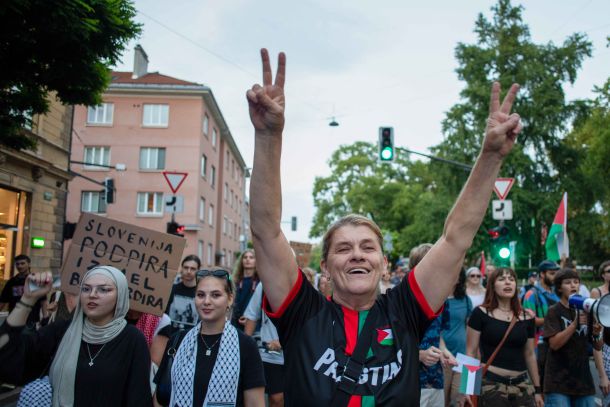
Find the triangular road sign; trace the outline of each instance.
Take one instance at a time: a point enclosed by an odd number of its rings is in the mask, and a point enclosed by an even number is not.
[[[494,191],[500,200],[504,200],[512,187],[514,182],[514,178],[497,178],[494,185]]]
[[[171,191],[175,194],[178,190],[186,178],[189,173],[181,172],[175,172],[163,171],[162,173],[170,187]]]

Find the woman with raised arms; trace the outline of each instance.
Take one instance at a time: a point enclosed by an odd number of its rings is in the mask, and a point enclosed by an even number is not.
[[[285,402],[291,406],[371,406],[419,406],[418,359],[418,342],[430,322],[440,311],[448,295],[452,292],[466,254],[486,212],[493,186],[503,160],[512,148],[520,128],[519,115],[510,113],[519,86],[513,84],[501,104],[499,83],[493,83],[486,132],[481,152],[465,185],[446,221],[442,235],[419,264],[398,286],[378,297],[377,293],[381,275],[388,265],[383,252],[383,236],[378,226],[366,217],[355,215],[346,216],[333,224],[323,237],[321,270],[332,279],[333,295],[329,301],[308,283],[299,269],[289,244],[280,227],[282,210],[281,205],[280,160],[283,138],[285,101],[286,55],[280,52],[274,83],[267,49],[261,51],[264,83],[254,85],[247,93],[250,116],[255,132],[254,168],[251,181],[250,210],[252,237],[257,256],[257,271],[264,288],[266,311],[276,325],[285,354],[287,376]],[[375,103],[371,94],[363,89],[362,96],[365,103]]]

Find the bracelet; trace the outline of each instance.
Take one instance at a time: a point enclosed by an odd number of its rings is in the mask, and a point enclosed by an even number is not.
[[[24,302],[20,299],[18,302],[18,304],[22,304],[21,305],[26,307],[30,309],[33,309],[33,305],[30,305]]]
[[[542,394],[542,391],[541,386],[534,386],[535,392],[535,394]]]

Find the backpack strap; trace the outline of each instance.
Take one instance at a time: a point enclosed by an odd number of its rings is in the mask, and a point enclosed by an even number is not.
[[[331,402],[329,405],[340,407],[347,407],[351,397],[354,393],[363,370],[367,353],[370,348],[372,340],[375,321],[379,312],[379,307],[376,302],[369,312],[366,318],[363,326],[358,336],[355,348],[351,356],[348,357],[338,383]]]

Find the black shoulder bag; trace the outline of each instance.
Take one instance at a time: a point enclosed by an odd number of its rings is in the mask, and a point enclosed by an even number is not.
[[[167,358],[164,370],[158,373],[160,378],[156,389],[156,400],[163,406],[168,406],[171,400],[171,392],[172,388],[171,377],[171,372],[174,359],[177,349],[184,335],[184,330],[182,329],[172,335],[170,344],[167,348],[166,353]]]
[[[371,345],[373,335],[374,325],[380,307],[375,303],[369,312],[357,340],[355,348],[351,356],[347,358],[344,368],[330,404],[331,406],[344,407],[348,406],[350,398],[354,393],[361,375],[363,371],[367,353]]]

